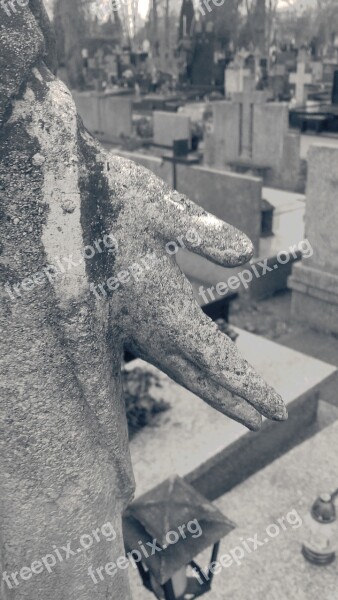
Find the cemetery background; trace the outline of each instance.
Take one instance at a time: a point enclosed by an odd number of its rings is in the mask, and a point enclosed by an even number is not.
[[[174,473],[181,475],[237,525],[222,543],[221,554],[238,546],[240,538],[252,536],[295,508],[304,520],[315,498],[324,491],[332,492],[338,487],[336,470],[338,401],[337,392],[338,345],[337,196],[338,138],[337,80],[338,64],[336,38],[332,35],[315,49],[301,40],[298,49],[290,39],[287,14],[280,17],[278,32],[286,31],[285,41],[264,47],[258,25],[251,28],[252,44],[219,50],[219,29],[231,21],[228,2],[220,20],[215,5],[195,29],[189,1],[179,5],[179,15],[151,15],[138,39],[135,14],[131,22],[117,11],[103,24],[94,19],[93,29],[70,62],[68,42],[74,31],[65,29],[65,4],[59,0],[55,10],[59,29],[65,30],[59,75],[67,80],[84,126],[114,154],[128,158],[145,167],[209,212],[244,231],[254,243],[253,266],[263,263],[269,268],[264,276],[253,277],[246,287],[239,279],[225,295],[221,283],[240,275],[244,268],[225,269],[180,247],[175,260],[191,282],[196,299],[222,330],[234,337],[242,353],[285,399],[290,415],[286,425],[264,422],[261,433],[249,433],[242,425],[220,418],[194,395],[178,386],[156,369],[128,354],[125,372],[132,455],[137,498]],[[305,527],[282,533],[265,547],[215,576],[214,587],[205,598],[242,600],[267,593],[273,600],[314,599],[325,589],[326,600],[336,600],[337,560],[330,566],[317,568],[304,560],[300,550],[307,533]],[[275,269],[277,255],[307,238],[314,255],[302,257],[301,250]],[[133,597],[148,600],[155,596],[143,587],[135,569],[130,569]],[[248,17],[254,22],[263,4],[257,1]],[[202,554],[198,562],[206,565],[209,558]],[[184,141],[182,154],[178,143]]]

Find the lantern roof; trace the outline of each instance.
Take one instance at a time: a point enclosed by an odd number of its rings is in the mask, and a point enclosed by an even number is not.
[[[201,552],[214,544],[235,528],[234,524],[228,519],[210,502],[179,476],[174,475],[146,493],[133,502],[127,510],[123,523],[125,542],[127,551],[138,550],[142,555],[142,561],[158,582],[162,585],[171,578],[174,573],[187,564]],[[154,546],[149,545],[156,540],[156,552]],[[140,541],[147,551],[144,554]],[[144,555],[149,552],[149,557]]]

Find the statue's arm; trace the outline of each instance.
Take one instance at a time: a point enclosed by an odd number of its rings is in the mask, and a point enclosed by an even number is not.
[[[231,267],[242,265],[251,258],[253,247],[247,236],[235,228],[211,215],[181,194],[171,189],[161,180],[146,169],[128,160],[105,154],[97,157],[101,165],[108,165],[106,175],[116,203],[116,197],[123,208],[117,218],[117,223],[109,222],[110,226],[127,234],[127,249],[122,236],[116,269],[126,270],[147,252],[152,252],[156,258],[149,267],[146,276],[113,291],[111,301],[113,306],[129,306],[126,314],[121,310],[120,319],[125,333],[126,343],[136,354],[157,366],[182,385],[195,393],[219,411],[243,423],[252,429],[259,429],[261,422],[261,414],[270,419],[283,420],[287,418],[287,412],[281,398],[241,356],[236,346],[203,312],[194,298],[191,286],[178,267],[173,256],[169,256],[165,249],[167,243],[182,239],[188,249],[222,266]]]

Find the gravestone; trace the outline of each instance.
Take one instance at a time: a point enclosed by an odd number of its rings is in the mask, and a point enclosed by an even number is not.
[[[162,111],[155,111],[153,114],[153,127],[154,133],[153,138],[154,144],[165,147],[172,148],[174,140],[187,139],[191,142],[191,122],[189,116],[182,114],[170,113]]]
[[[297,62],[300,63],[309,64],[310,60],[310,56],[309,52],[307,48],[300,48],[298,51],[297,58]]]
[[[324,59],[323,64],[323,83],[329,86],[333,85],[332,84],[334,73],[338,66],[337,60],[331,59]]]
[[[310,62],[310,66],[313,77],[313,82],[316,83],[321,83],[323,80],[323,71],[324,73],[323,65],[322,61],[317,61]]]
[[[225,97],[233,98],[232,97],[234,93],[239,93],[243,92],[244,86],[244,79],[250,76],[250,70],[239,66],[229,66],[225,71]]]
[[[271,67],[270,72],[271,75],[281,76],[285,76],[286,74],[286,65],[283,63],[277,63]]]
[[[70,92],[54,75],[52,30],[42,3],[36,0],[8,15],[2,10],[0,34],[0,232],[1,236],[0,305],[0,414],[1,560],[2,566],[1,599],[68,600],[76,598],[83,600],[131,600],[126,566],[116,569],[116,560],[125,560],[120,516],[132,498],[134,487],[121,382],[121,362],[125,344],[137,351],[227,415],[257,430],[261,424],[260,413],[275,421],[286,420],[287,412],[280,396],[242,359],[236,346],[203,315],[175,262],[169,258],[164,246],[183,235],[187,247],[220,264],[237,266],[249,260],[253,247],[245,235],[207,213],[140,166],[105,151],[83,127]],[[158,259],[148,266],[146,278],[128,280],[128,269],[155,247]],[[89,570],[98,567],[106,573],[96,587]],[[103,252],[104,239],[111,251],[111,236],[115,236],[114,251]],[[192,227],[202,241],[196,247],[196,236],[187,236]],[[64,268],[50,267],[63,258]]]
[[[193,35],[193,53],[190,68],[190,80],[192,85],[201,86],[207,86],[211,85],[213,81],[215,38],[214,26],[212,20],[201,20],[197,23],[201,26],[201,32],[197,26]]]
[[[279,99],[280,97],[284,98],[284,97],[289,95],[290,91],[287,72],[285,64],[281,63],[276,63],[270,68],[268,80],[268,86],[272,93],[274,98]]]
[[[288,73],[289,72],[293,71],[296,69],[297,61],[297,51],[295,50],[285,50],[276,54],[276,63],[285,65],[285,67]]]
[[[296,73],[291,73],[289,77],[289,82],[295,85],[295,100],[297,106],[303,106],[306,101],[306,85],[312,84],[313,78],[311,73],[306,72],[307,64],[303,62],[297,62],[297,69]]]
[[[254,134],[254,111],[255,105],[265,104],[269,94],[264,91],[254,91],[254,81],[251,77],[244,78],[243,93],[235,94],[233,96],[233,100],[237,104],[239,112],[238,150],[239,157],[245,159],[252,158],[253,154]]]
[[[254,106],[260,104],[264,104],[268,96],[268,91],[254,91],[254,78],[245,76],[243,84],[243,93],[234,93],[232,101],[223,101],[211,104],[211,108],[213,113],[213,124],[209,129],[209,133],[206,137],[205,162],[209,165],[209,157],[211,153],[215,158],[215,166],[219,166],[240,159],[248,159],[252,158],[254,138],[253,134],[254,120]]]
[[[122,136],[129,137],[132,133],[132,102],[129,96],[114,94],[113,92],[105,94],[91,91],[81,92],[73,90],[73,95],[79,115],[80,115],[86,128],[101,141],[109,142],[113,142]]]
[[[332,96],[332,104],[334,105],[338,105],[338,70],[334,71],[333,83]]]
[[[240,169],[245,168],[257,169],[259,174],[263,176],[266,184],[276,187],[281,186],[287,189],[297,189],[299,185],[300,165],[300,136],[289,132],[288,125],[288,105],[284,103],[265,102],[270,92],[253,90],[253,81],[246,78],[244,94],[235,94],[232,101],[226,101],[216,102],[211,105],[205,130],[204,151],[204,163],[218,168],[225,168],[229,166]],[[291,165],[289,159],[290,151],[294,160]]]
[[[336,258],[338,254],[338,238],[337,234],[338,212],[337,194],[338,184],[337,176],[338,168],[338,149],[321,146],[312,146],[308,153],[308,176],[305,221],[307,237],[313,249],[313,256],[307,260],[305,265],[302,261],[293,267],[292,275],[289,280],[289,285],[292,290],[292,311],[295,318],[317,328],[338,334],[338,267]]]

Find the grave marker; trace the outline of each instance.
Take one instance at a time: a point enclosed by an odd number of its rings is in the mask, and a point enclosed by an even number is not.
[[[285,76],[286,72],[286,65],[282,63],[276,63],[271,69],[270,71],[271,75],[280,76]]]
[[[105,94],[99,92],[89,91],[81,92],[74,89],[72,93],[79,114],[88,130],[102,141],[113,142],[117,140],[120,136],[130,136],[132,133],[132,105],[130,97],[123,95],[118,95],[112,92]]]
[[[334,73],[333,81],[332,98],[332,104],[334,105],[338,105],[338,70],[335,70]]]
[[[275,63],[271,68],[269,74],[268,80],[269,88],[272,91],[274,98],[278,99],[282,97],[286,97],[289,96],[289,85],[288,76],[285,64],[281,63]]]
[[[288,127],[288,104],[279,102],[265,102],[270,92],[253,90],[253,84],[250,80],[245,83],[245,92],[241,94],[235,94],[233,100],[212,103],[211,109],[205,129],[204,148],[204,164],[218,168],[232,167],[243,173],[243,169],[255,170],[257,175],[263,176],[267,185],[295,190],[300,188],[299,178],[300,174],[300,135],[290,133]],[[290,154],[293,158],[291,166],[289,159]]]
[[[239,106],[239,131],[238,135],[239,147],[238,151],[239,157],[246,158],[252,158],[254,141],[253,137],[254,121],[254,106],[257,104],[264,104],[268,97],[268,92],[264,91],[254,91],[254,80],[250,77],[244,78],[243,93],[239,94],[234,94],[234,102],[237,102]]]
[[[305,221],[307,237],[313,250],[313,255],[300,263],[294,265],[289,285],[293,291],[292,296],[292,310],[294,317],[323,330],[338,333],[338,268],[336,259],[338,252],[338,241],[336,227],[338,220],[337,185],[338,159],[338,149],[322,146],[311,146],[308,155],[308,176]]]
[[[172,148],[174,141],[182,139],[188,139],[190,146],[191,140],[191,122],[189,116],[183,114],[179,114],[160,111],[156,111],[153,113],[154,135],[154,144],[165,147]]]
[[[335,60],[329,59],[325,59],[323,62],[323,83],[325,84],[332,85],[332,81],[335,70],[338,68],[337,61]]]
[[[232,97],[234,93],[239,93],[243,92],[244,86],[244,79],[250,76],[250,70],[242,67],[232,66],[234,67],[228,67],[225,71],[225,97]]]
[[[310,65],[313,77],[313,82],[316,83],[322,82],[323,78],[323,63],[320,61],[314,61],[310,63]]]
[[[304,105],[306,100],[305,86],[312,83],[312,74],[306,72],[306,64],[302,62],[297,62],[297,71],[290,74],[289,80],[291,84],[295,84],[295,96],[296,104],[300,106]]]

